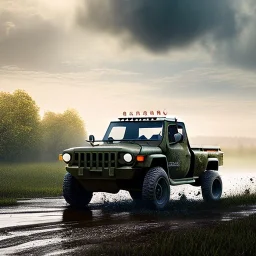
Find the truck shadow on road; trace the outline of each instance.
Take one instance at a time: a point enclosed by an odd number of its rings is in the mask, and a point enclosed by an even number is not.
[[[211,220],[218,221],[225,221],[230,219],[244,216],[254,212],[251,208],[241,207],[236,206],[232,207],[221,207],[221,205],[217,203],[206,203],[202,201],[191,200],[174,200],[169,203],[165,210],[161,211],[147,209],[142,203],[136,203],[126,200],[128,201],[114,202],[107,202],[100,204],[90,204],[86,209],[74,209],[68,206],[63,212],[63,222],[76,222],[77,224],[86,225],[90,222],[90,225],[96,224],[115,224],[125,222],[161,222],[181,220],[193,221],[195,222],[200,220],[211,221]]]

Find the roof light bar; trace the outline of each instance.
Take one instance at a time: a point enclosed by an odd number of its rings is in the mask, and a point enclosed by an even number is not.
[[[160,116],[165,116],[167,115],[167,111],[166,110],[162,111],[158,110],[156,111],[152,111],[153,110],[149,111],[132,111],[128,112],[124,111],[123,114],[124,117],[134,117],[132,116],[140,117],[140,116],[144,117],[151,116],[149,117]]]
[[[119,117],[121,118],[117,118],[121,121],[152,121],[157,120],[160,118],[158,117],[127,117],[129,118],[123,117]],[[163,117],[161,118],[165,118],[167,117]]]
[[[131,112],[124,111],[123,113],[123,117],[121,117],[117,118],[121,121],[149,121],[162,120],[166,120],[173,121],[177,122],[177,118],[174,116],[167,116],[167,112],[166,110],[162,111],[158,110],[159,111],[154,111],[150,110],[152,111],[129,111]]]

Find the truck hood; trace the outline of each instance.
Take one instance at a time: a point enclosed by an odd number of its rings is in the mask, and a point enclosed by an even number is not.
[[[142,148],[140,154],[143,155],[158,154],[162,153],[162,151],[159,147],[155,146],[142,146]]]
[[[62,153],[69,152],[69,153],[76,152],[125,152],[137,155],[139,154],[144,155],[162,153],[162,151],[159,147],[155,146],[141,146],[137,144],[129,143],[114,143],[112,144],[104,144],[96,146],[91,146],[91,145],[80,147],[76,147],[67,149]]]

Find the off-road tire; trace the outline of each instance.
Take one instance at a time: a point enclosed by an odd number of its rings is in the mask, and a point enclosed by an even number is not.
[[[93,194],[92,192],[89,192],[85,190],[82,186],[70,173],[66,173],[65,177],[64,175],[63,190],[63,195],[67,203],[70,204],[71,207],[78,208],[84,208],[88,205],[92,198]]]
[[[170,185],[168,177],[164,169],[160,167],[152,167],[146,174],[144,178],[142,190],[142,198],[146,205],[151,208],[160,210],[166,208],[164,207],[168,204],[170,197]]]
[[[209,171],[204,172],[200,178],[202,194],[204,201],[209,202],[218,201],[220,198],[222,194],[222,180],[218,172],[211,170],[207,170]]]
[[[138,201],[142,200],[142,191],[129,191],[129,193],[131,197],[133,200],[134,201]]]

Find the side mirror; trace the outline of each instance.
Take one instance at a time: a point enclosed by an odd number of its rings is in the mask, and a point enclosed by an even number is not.
[[[178,143],[183,141],[183,135],[181,133],[178,133],[174,134],[174,137],[175,143]]]
[[[89,140],[92,144],[93,143],[95,142],[95,138],[94,135],[89,135]]]
[[[113,137],[108,137],[108,141],[109,143],[113,143],[114,140]]]

